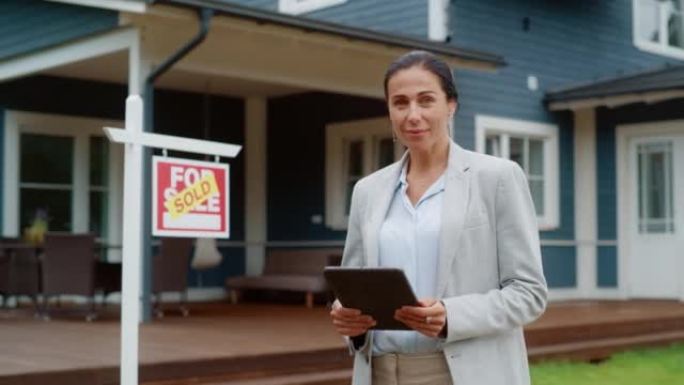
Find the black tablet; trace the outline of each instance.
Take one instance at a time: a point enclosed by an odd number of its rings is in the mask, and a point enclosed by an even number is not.
[[[401,269],[393,268],[359,268],[337,267],[325,267],[324,275],[329,285],[337,298],[344,307],[358,309],[364,314],[370,315],[377,321],[377,325],[372,329],[385,330],[409,330],[407,326],[394,319],[394,311],[404,306],[417,306],[418,302],[404,273]]]

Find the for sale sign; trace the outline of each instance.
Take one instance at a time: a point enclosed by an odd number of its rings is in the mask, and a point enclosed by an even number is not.
[[[154,156],[153,164],[153,235],[160,236],[191,237],[229,238],[229,168],[228,164],[197,161],[175,158]]]

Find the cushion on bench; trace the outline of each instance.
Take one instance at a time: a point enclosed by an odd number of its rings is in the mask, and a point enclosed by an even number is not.
[[[227,284],[230,288],[249,289],[264,289],[292,291],[315,292],[321,292],[326,290],[326,283],[323,277],[307,275],[295,275],[289,274],[287,275],[269,275],[254,277],[246,277],[246,276],[230,278],[227,280]]]
[[[324,249],[281,249],[269,250],[266,257],[263,274],[259,276],[249,276],[231,277],[226,280],[226,285],[228,289],[240,290],[245,289],[263,289],[296,291],[320,293],[327,291],[327,285],[323,276],[323,269],[329,265],[339,265],[341,257],[342,250],[338,248],[326,248]]]

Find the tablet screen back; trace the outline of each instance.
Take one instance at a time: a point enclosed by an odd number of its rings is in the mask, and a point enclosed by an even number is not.
[[[405,330],[409,329],[406,325],[394,319],[394,311],[405,305],[413,306],[417,305],[417,300],[403,271],[395,268],[362,268],[326,267],[324,271],[325,277],[337,298],[344,307],[358,309],[364,314],[372,315],[378,324],[372,329],[387,330]]]

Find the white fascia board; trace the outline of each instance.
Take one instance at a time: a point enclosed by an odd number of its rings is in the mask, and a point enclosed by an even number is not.
[[[232,158],[237,157],[243,146],[238,145],[188,138],[152,133],[132,133],[128,130],[116,128],[106,127],[103,129],[110,141],[117,143],[128,143],[139,144],[143,146],[161,149],[174,150],[184,152],[227,157]]]
[[[141,0],[140,1],[136,0],[47,0],[47,1],[63,3],[75,5],[99,8],[104,9],[108,9],[125,12],[140,13],[145,13],[147,10],[147,5],[145,1]]]
[[[60,45],[13,58],[0,63],[0,82],[9,80],[29,75],[67,64],[76,62],[124,50],[132,46],[138,40],[138,29],[131,27],[125,27],[93,36],[80,39]]]
[[[597,98],[590,98],[564,102],[553,102],[549,104],[549,110],[553,111],[564,110],[579,110],[589,108],[593,108],[605,106],[609,108],[612,108],[628,104],[641,102],[649,104],[672,99],[684,97],[684,90],[668,90],[664,91],[659,91],[640,93],[635,93]]]

